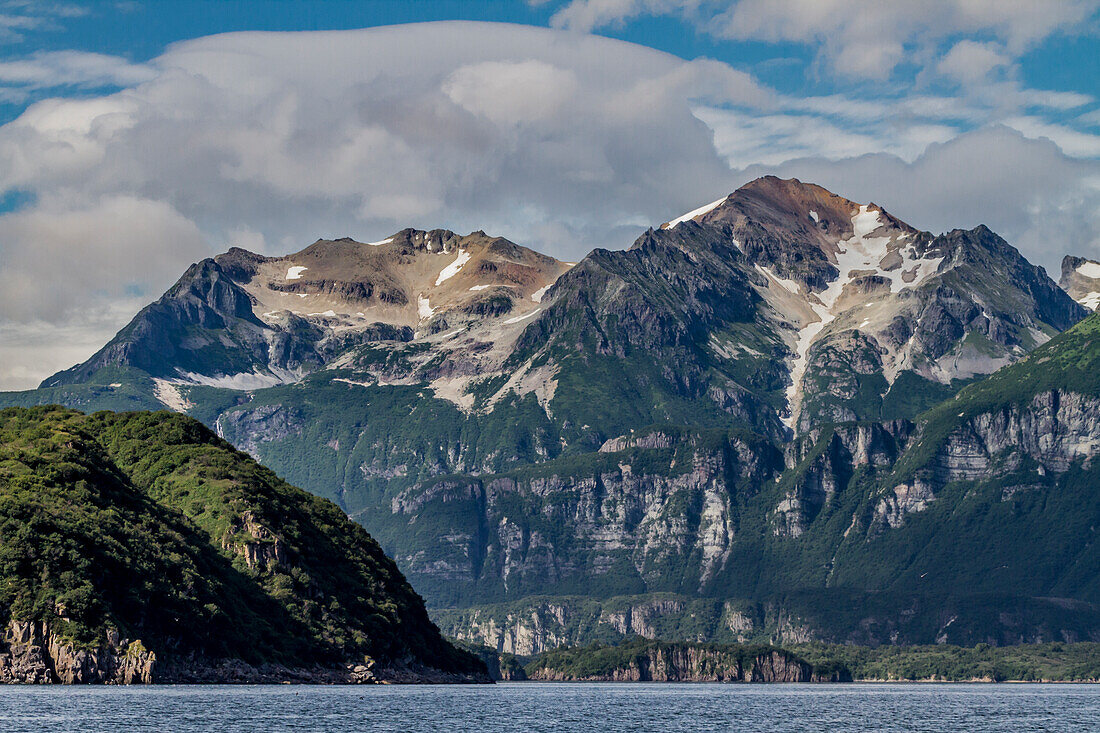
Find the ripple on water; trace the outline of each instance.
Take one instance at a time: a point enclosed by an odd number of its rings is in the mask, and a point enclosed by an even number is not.
[[[899,732],[1100,731],[1100,687],[1089,685],[834,685],[594,684],[513,683],[490,686],[392,686],[374,687],[226,686],[78,687],[0,687],[0,731],[57,730],[98,733],[115,730],[184,733],[215,730],[229,733],[267,731],[556,731],[737,731],[741,733],[777,733],[806,730]]]

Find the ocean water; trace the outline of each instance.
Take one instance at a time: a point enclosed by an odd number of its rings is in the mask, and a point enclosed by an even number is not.
[[[477,731],[723,731],[777,733],[788,731],[893,731],[943,733],[950,731],[1100,731],[1100,685],[878,684],[810,685],[543,683],[507,683],[490,686],[296,686],[0,687],[0,731],[166,731],[170,733],[292,731],[358,732]]]

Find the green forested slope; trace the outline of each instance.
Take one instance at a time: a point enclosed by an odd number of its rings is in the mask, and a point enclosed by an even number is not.
[[[237,659],[252,665],[271,663],[294,667],[362,662],[367,655],[379,663],[461,673],[477,672],[479,664],[446,643],[428,619],[423,603],[370,536],[331,503],[289,485],[191,419],[170,413],[99,413],[89,416],[57,407],[0,410],[0,610],[7,620],[42,622],[74,648],[98,648],[112,628],[128,638],[139,638],[164,661]]]

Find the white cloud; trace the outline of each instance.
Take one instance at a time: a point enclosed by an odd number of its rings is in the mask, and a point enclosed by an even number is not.
[[[538,60],[530,59],[518,62],[503,62],[491,61],[462,66],[449,76],[442,88],[450,100],[467,111],[483,116],[500,126],[534,123],[544,119],[557,117],[577,95],[579,85],[574,72]]]
[[[0,320],[64,323],[88,308],[102,310],[108,303],[138,295],[155,295],[180,275],[179,265],[200,258],[208,249],[197,227],[164,202],[125,196],[111,196],[89,205],[76,205],[64,199],[42,201],[31,209],[0,215],[0,259],[3,263],[4,288],[0,289]]]
[[[135,193],[166,201],[216,239],[245,226],[261,231],[269,243],[294,235],[307,242],[328,230],[377,238],[408,224],[493,229],[517,236],[531,231],[532,217],[556,220],[567,216],[586,221],[642,215],[664,202],[672,186],[684,200],[700,194],[725,174],[726,166],[713,147],[711,131],[691,114],[689,99],[712,96],[725,104],[759,104],[771,95],[745,74],[713,62],[687,62],[640,46],[593,37],[499,24],[441,23],[322,34],[231,34],[177,44],[155,62],[158,78],[110,96],[83,100],[49,100],[32,105],[22,117],[0,129],[0,186],[61,191],[74,198]],[[603,242],[604,225],[592,223],[581,238],[564,246],[571,257]],[[535,241],[536,246],[563,251],[562,243]]]
[[[1100,135],[1088,133],[1073,129],[1063,125],[1049,123],[1043,119],[1032,116],[1017,116],[1005,120],[1005,124],[1032,138],[1046,138],[1057,144],[1059,148],[1069,155],[1082,158],[1100,158]]]
[[[762,114],[701,107],[695,109],[696,115],[714,130],[714,144],[734,169],[752,164],[776,165],[794,158],[817,156],[833,160],[862,155],[870,151],[891,153],[907,160],[915,159],[930,143],[947,141],[959,133],[957,129],[943,125],[873,126],[866,130],[842,126],[822,116],[790,114]]]
[[[961,33],[993,37],[1004,52],[987,48],[999,57],[1015,57],[1056,32],[1070,30],[1096,12],[1100,4],[1095,0],[913,0],[893,2],[881,0],[748,0],[701,2],[697,0],[573,0],[554,15],[556,25],[586,32],[644,15],[682,15],[703,31],[720,38],[773,42],[793,42],[813,45],[822,64],[837,74],[872,79],[887,79],[899,64],[915,62],[922,65],[933,61],[942,45]],[[961,48],[955,61],[968,54],[976,59],[976,49]],[[979,62],[987,66],[1000,60],[986,54]],[[962,68],[951,62],[944,71],[958,73]]]
[[[984,81],[997,69],[1003,69],[1012,65],[1012,59],[1004,53],[998,44],[977,42],[969,40],[962,40],[955,44],[937,65],[937,70],[944,75],[962,83],[971,84]]]
[[[89,14],[89,8],[71,3],[34,0],[7,0],[0,3],[0,43],[16,43],[24,40],[24,34],[28,31],[55,30],[59,27],[58,20],[83,16]]]
[[[68,50],[49,52],[40,52],[23,59],[0,61],[0,85],[15,85],[35,89],[65,86],[98,87],[105,86],[128,86],[150,80],[156,73],[148,66],[132,63],[121,57],[101,54]]]
[[[643,15],[666,15],[691,13],[699,8],[702,0],[573,0],[556,12],[552,18],[551,23],[555,27],[588,32],[598,28],[617,25],[628,19]]]
[[[44,377],[86,360],[106,343],[145,303],[142,299],[132,298],[114,302],[104,308],[76,313],[64,322],[37,320],[14,322],[0,320],[0,389],[9,390],[33,389],[39,385]]]

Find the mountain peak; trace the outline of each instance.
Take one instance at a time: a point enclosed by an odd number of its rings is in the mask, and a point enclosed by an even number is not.
[[[770,175],[752,180],[725,197],[661,225],[660,229],[668,230],[688,221],[704,224],[736,223],[743,220],[750,220],[765,228],[779,228],[800,239],[807,240],[829,239],[834,242],[852,235],[854,217],[862,210],[880,213],[883,223],[901,231],[915,234],[917,230],[888,213],[879,205],[871,203],[864,206],[838,195],[819,185],[802,181],[796,178],[783,179]]]
[[[1095,311],[1100,305],[1100,262],[1082,257],[1068,255],[1063,258],[1061,270],[1061,278],[1059,284],[1074,300],[1090,311]]]

